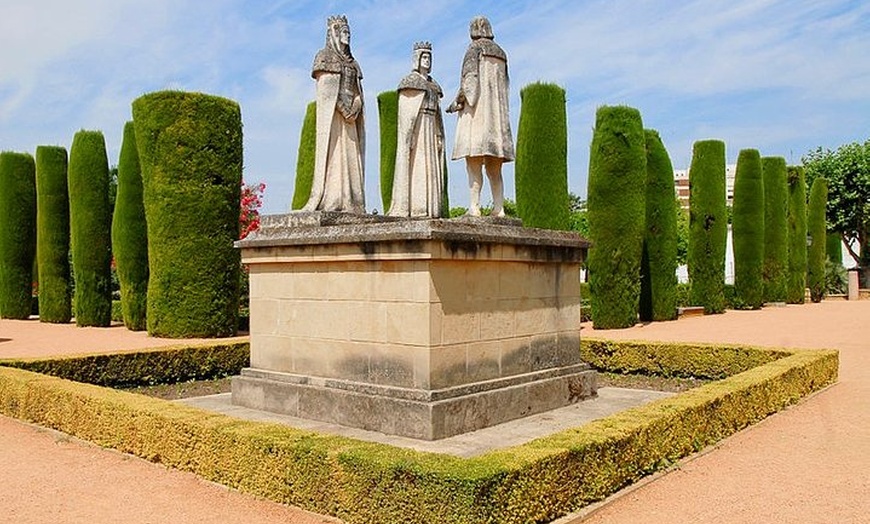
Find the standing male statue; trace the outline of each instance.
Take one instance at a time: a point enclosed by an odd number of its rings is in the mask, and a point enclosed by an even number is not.
[[[327,23],[326,46],[316,54],[311,75],[316,81],[316,125],[315,162],[311,194],[302,211],[341,211],[361,214],[365,213],[364,185],[364,158],[365,140],[362,80],[361,69],[350,51],[350,31],[346,16],[329,16]]]
[[[465,158],[470,188],[470,202],[469,215],[480,216],[480,195],[482,184],[482,170],[485,165],[493,196],[492,216],[504,216],[503,203],[503,185],[501,169],[503,163],[514,160],[514,148],[509,119],[509,99],[507,57],[503,49],[495,42],[490,22],[484,16],[477,16],[470,23],[471,42],[463,60],[459,92],[446,112],[459,112],[453,159]]]
[[[443,123],[440,106],[442,95],[441,87],[430,75],[432,64],[432,48],[430,42],[417,42],[413,51],[413,70],[398,85],[397,150],[391,204],[388,214],[392,216],[440,218],[444,212],[444,167],[445,163]]]

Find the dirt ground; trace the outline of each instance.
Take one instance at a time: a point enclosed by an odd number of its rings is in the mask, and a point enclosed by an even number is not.
[[[870,523],[870,389],[870,301],[830,302],[800,306],[773,307],[758,311],[729,311],[722,314],[599,332],[584,324],[581,335],[618,339],[725,342],[792,347],[840,349],[840,383],[732,437],[638,488],[629,488],[593,512],[584,512],[562,521],[602,524],[629,523],[756,523]],[[27,523],[83,523],[124,521],[130,524],[163,522],[184,523],[309,523],[338,521],[241,494],[183,473],[0,416],[0,486],[0,521]],[[100,329],[40,325],[37,321],[0,321],[0,358],[104,351],[116,348],[130,350],[176,343],[117,328]]]

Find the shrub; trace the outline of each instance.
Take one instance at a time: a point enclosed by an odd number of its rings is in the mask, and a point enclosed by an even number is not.
[[[812,302],[817,303],[824,298],[825,290],[826,231],[827,179],[819,177],[813,181],[809,197],[807,218],[808,236],[808,269],[807,280]]]
[[[316,151],[316,101],[308,103],[306,110],[300,135],[300,142],[298,150],[296,171],[295,188],[292,203],[292,210],[302,209],[310,197],[313,180]]]
[[[396,161],[398,133],[398,90],[381,92],[377,97],[379,116],[380,142],[380,187],[383,209],[385,213],[390,209],[392,196],[392,192]]]
[[[824,295],[837,294],[846,294],[848,291],[848,278],[846,268],[841,264],[836,264],[826,259],[825,262],[825,274]]]
[[[88,326],[105,327],[111,324],[111,211],[109,205],[109,170],[104,137],[101,131],[82,131],[76,133],[70,150],[69,169],[69,191],[72,257],[75,282],[75,314],[76,324],[81,327]]]
[[[597,111],[595,128],[591,145],[588,187],[588,215],[591,246],[587,262],[592,299],[592,317],[595,328],[608,329],[629,327],[636,324],[640,289],[640,266],[644,231],[646,164],[645,137],[640,112],[636,109],[624,106],[602,106]]]
[[[788,271],[786,301],[791,304],[801,304],[805,303],[806,285],[807,251],[807,224],[806,203],[807,195],[804,168],[797,166],[789,166],[787,170],[788,192],[788,213],[787,217],[788,237]]]
[[[690,230],[688,260],[688,269],[691,286],[691,299],[694,305],[703,306],[706,313],[720,313],[724,311],[724,272],[727,235],[727,215],[725,197],[725,143],[718,140],[697,141],[693,148],[693,155],[690,167]]]
[[[0,365],[8,366],[84,383],[116,388],[178,383],[194,380],[207,380],[239,374],[242,368],[249,366],[250,347],[248,341],[204,345],[167,347],[158,349],[96,355],[68,356],[61,358],[27,359],[0,361]]]
[[[112,237],[114,257],[120,286],[120,295],[124,324],[129,330],[137,331],[146,330],[146,314],[148,279],[148,247],[141,171],[136,142],[134,125],[132,121],[125,124],[118,168],[118,186],[112,226]]]
[[[72,317],[71,291],[69,194],[68,189],[68,160],[66,148],[56,146],[39,146],[36,150],[37,204],[37,250],[39,281],[39,317],[41,322],[58,323],[68,323]]]
[[[677,315],[676,295],[677,243],[677,202],[674,197],[674,180],[672,163],[657,131],[647,129],[645,133],[646,155],[646,220],[641,272],[641,286],[639,310],[641,320],[665,321],[675,319]]]
[[[556,84],[534,83],[526,86],[521,90],[521,109],[518,128],[515,172],[516,196],[519,215],[526,227],[564,230],[568,228],[569,218],[567,151],[567,123],[565,90]]]
[[[762,275],[765,249],[764,238],[765,234],[764,211],[764,187],[761,158],[757,149],[744,149],[739,153],[735,178],[733,205],[733,220],[732,229],[735,277],[735,294],[748,309],[759,309],[764,303]]]
[[[134,125],[143,178],[150,272],[147,306],[147,328],[150,335],[169,337],[203,337],[230,336],[236,333],[238,316],[240,255],[232,244],[239,236],[240,191],[242,170],[242,125],[239,105],[231,100],[199,93],[164,91],[144,95],[133,102]]]
[[[15,319],[26,319],[31,315],[34,277],[34,265],[36,246],[36,194],[35,165],[33,157],[27,153],[1,152],[0,157],[0,318]]]
[[[786,298],[788,285],[788,188],[786,164],[785,159],[781,157],[762,157],[765,202],[764,206],[765,214],[765,254],[763,271],[764,285],[764,301],[769,302],[784,302]]]

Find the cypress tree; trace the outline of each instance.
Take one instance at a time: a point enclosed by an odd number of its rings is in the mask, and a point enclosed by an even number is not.
[[[588,187],[588,215],[590,238],[593,244],[587,260],[592,298],[593,323],[595,328],[606,329],[630,327],[637,322],[640,287],[640,265],[644,232],[646,163],[645,138],[641,115],[637,109],[624,106],[603,106],[597,110],[595,128],[591,145]]]
[[[785,302],[788,288],[788,199],[788,186],[786,164],[784,157],[762,157],[762,168],[764,183],[765,205],[765,254],[763,274],[764,282],[764,302]]]
[[[674,171],[668,154],[657,131],[649,129],[645,131],[646,157],[646,220],[641,273],[640,320],[662,321],[675,319],[677,315],[676,290],[677,284],[676,272],[677,266],[677,202],[674,196]]]
[[[118,185],[112,225],[112,239],[115,262],[120,285],[121,305],[124,323],[127,328],[134,331],[146,330],[146,313],[148,278],[147,232],[144,207],[142,178],[136,142],[134,125],[131,120],[125,124],[118,166]]]
[[[526,86],[521,90],[521,108],[517,138],[516,164],[515,168],[517,211],[525,226],[549,229],[567,229],[569,221],[567,150],[567,123],[565,90],[556,84],[534,83]]]
[[[826,236],[827,241],[826,246],[826,251],[827,259],[833,263],[838,265],[842,265],[843,254],[842,247],[842,236],[837,232],[828,232]]]
[[[150,273],[147,304],[147,330],[150,335],[176,338],[230,336],[236,333],[238,323],[240,254],[232,243],[239,238],[239,216],[242,173],[242,125],[240,108],[234,101],[199,93],[163,91],[143,95],[132,103],[135,133],[143,180]]]
[[[814,180],[812,184],[809,199],[807,215],[808,241],[808,269],[807,280],[812,302],[817,303],[823,299],[825,294],[825,270],[826,248],[826,212],[828,188],[826,179],[819,177]]]
[[[0,156],[0,318],[13,319],[26,319],[31,315],[36,239],[36,194],[35,165],[33,157],[28,153],[2,152]]]
[[[788,236],[788,275],[786,301],[791,304],[801,304],[805,303],[806,285],[807,251],[807,240],[806,203],[807,195],[804,169],[799,166],[788,166],[787,171],[788,193],[788,214],[787,218]]]
[[[397,151],[398,117],[398,90],[392,90],[380,93],[377,98],[379,115],[380,143],[380,188],[383,208],[385,213],[390,209]],[[450,208],[446,204],[445,208]]]
[[[724,291],[724,277],[725,255],[727,243],[727,219],[725,183],[725,143],[718,140],[705,140],[694,143],[693,156],[690,167],[690,230],[688,260],[688,271],[691,284],[690,291],[692,304],[703,306],[706,313],[721,313],[725,310]]]
[[[735,178],[732,226],[736,294],[748,308],[757,309],[763,305],[763,280],[762,276],[765,246],[764,241],[765,228],[764,223],[764,188],[761,157],[757,149],[744,149],[739,153]]]
[[[109,198],[109,168],[103,132],[81,130],[75,134],[70,150],[68,183],[69,187],[71,239],[73,271],[75,282],[75,316],[77,326],[83,327],[87,326],[106,327],[111,324],[111,214]]]
[[[71,270],[69,258],[70,252],[70,228],[68,183],[67,179],[68,167],[67,152],[65,148],[56,146],[39,146],[36,150],[37,202],[37,250],[39,281],[39,317],[41,322],[60,323],[68,323],[72,318],[70,280]]]
[[[294,196],[292,202],[292,210],[298,210],[304,207],[310,196],[313,179],[316,150],[316,102],[310,102],[306,109],[300,136],[300,142],[298,150]]]

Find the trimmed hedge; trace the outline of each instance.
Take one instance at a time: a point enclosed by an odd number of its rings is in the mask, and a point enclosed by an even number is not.
[[[109,170],[105,142],[102,132],[81,130],[75,134],[70,150],[68,183],[69,187],[72,260],[75,283],[75,297],[74,302],[76,325],[82,327],[88,326],[107,327],[111,322],[111,212],[109,200]]]
[[[787,217],[788,239],[788,266],[786,302],[790,304],[801,304],[805,303],[807,264],[807,194],[804,167],[796,166],[787,166],[788,197],[788,212]]]
[[[0,157],[0,318],[11,319],[27,319],[31,313],[33,300],[34,264],[36,248],[36,225],[37,205],[34,157],[27,153],[1,152]]]
[[[398,130],[398,90],[391,90],[380,93],[377,98],[379,116],[380,144],[380,187],[381,197],[384,213],[390,210],[397,152]],[[445,208],[450,209],[445,203]]]
[[[784,302],[786,298],[788,285],[788,186],[786,164],[784,157],[762,157],[765,203],[764,207],[765,215],[765,254],[763,271],[764,285],[764,298],[766,302]]]
[[[118,168],[118,188],[112,224],[112,241],[117,273],[120,285],[120,292],[124,324],[130,330],[141,331],[146,329],[147,293],[149,273],[148,268],[148,256],[147,229],[143,197],[143,184],[135,134],[134,124],[131,120],[125,124]]]
[[[676,275],[677,265],[677,202],[674,196],[674,172],[671,161],[657,131],[649,129],[645,131],[646,157],[646,220],[641,271],[641,286],[639,308],[639,316],[642,321],[665,321],[677,318],[677,280]]]
[[[22,369],[78,382],[109,387],[126,387],[185,382],[192,380],[206,380],[239,374],[242,368],[249,366],[250,343],[246,341],[217,344],[190,346],[178,346],[133,352],[74,356],[52,359],[21,359],[0,361],[0,365]]]
[[[594,327],[598,329],[628,328],[637,322],[640,291],[640,270],[645,217],[646,152],[644,130],[640,112],[636,109],[624,106],[601,106],[596,113],[596,124],[591,145],[588,185],[588,219],[591,244],[587,262],[592,299],[591,306]]]
[[[296,210],[302,209],[310,198],[313,179],[316,150],[316,100],[307,105],[300,136],[300,142],[297,155],[297,162],[294,192],[291,209]]]
[[[761,308],[764,302],[762,275],[765,249],[764,238],[765,234],[764,213],[764,187],[761,158],[759,151],[755,149],[744,149],[739,152],[735,178],[733,205],[732,229],[736,294],[747,308],[756,309]]]
[[[722,345],[691,343],[620,341],[584,338],[581,343],[582,360],[599,370],[605,370],[612,373],[652,375],[666,377],[677,377],[719,380],[777,360],[791,354],[787,350],[760,350],[746,346]]]
[[[527,85],[521,91],[521,108],[518,127],[515,172],[515,185],[517,210],[524,226],[547,229],[566,230],[569,226],[567,147],[568,138],[565,89],[557,85],[537,82]]]
[[[725,308],[724,289],[725,259],[727,243],[727,219],[725,181],[725,143],[719,140],[695,141],[690,169],[690,229],[688,259],[688,271],[691,284],[691,300],[694,305],[704,306],[705,313],[723,313]]]
[[[175,338],[232,336],[238,327],[240,254],[233,244],[239,237],[240,192],[242,175],[242,125],[239,105],[234,101],[206,94],[171,91],[163,91],[144,95],[132,103],[136,139],[142,172],[147,230],[149,270],[147,309],[147,330],[150,335]]]
[[[704,346],[705,368],[711,375],[726,374],[764,360],[770,361],[720,381],[521,445],[465,459],[318,434],[278,425],[244,421],[153,398],[73,382],[17,369],[0,368],[0,413],[44,425],[105,446],[188,471],[245,492],[356,522],[415,523],[512,523],[549,521],[608,495],[763,418],[836,380],[839,359],[837,351],[783,351],[727,346]],[[686,348],[627,342],[584,341],[583,353],[603,362],[622,360],[651,363],[637,366],[648,373],[668,362],[673,374],[692,373],[683,367],[692,363],[677,356]]]
[[[41,322],[52,323],[68,323],[72,319],[70,248],[70,226],[68,180],[68,160],[66,148],[56,146],[38,146],[36,150],[37,206],[37,251],[39,282],[39,318]]]
[[[827,233],[826,211],[828,190],[827,185],[827,179],[819,177],[815,179],[812,184],[809,198],[807,223],[810,242],[808,249],[808,271],[807,280],[812,302],[817,303],[824,298],[826,289],[825,268]]]

